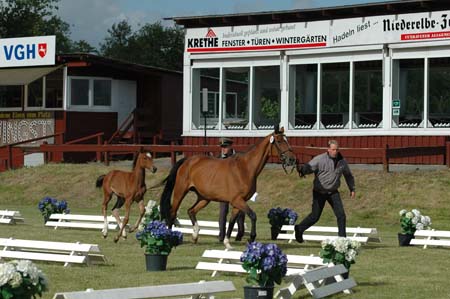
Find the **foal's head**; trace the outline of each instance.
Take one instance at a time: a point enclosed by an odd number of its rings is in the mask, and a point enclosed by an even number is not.
[[[157,170],[158,169],[154,166],[153,161],[152,155],[148,152],[140,152],[136,159],[135,166],[148,169],[153,173],[155,173]]]
[[[270,137],[270,141],[272,144],[272,154],[278,156],[282,163],[283,168],[286,169],[287,166],[294,166],[296,163],[296,157],[291,148],[286,136],[284,134],[284,126],[280,130],[276,126],[275,130]],[[274,151],[275,148],[275,153]]]

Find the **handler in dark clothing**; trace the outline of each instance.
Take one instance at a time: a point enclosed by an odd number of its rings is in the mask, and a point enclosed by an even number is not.
[[[226,232],[227,215],[229,210],[229,202],[220,202],[219,226],[219,242],[223,242]],[[234,143],[231,139],[227,138],[221,138],[219,144],[221,147],[221,151],[220,158],[225,159],[235,154],[234,149],[230,146]],[[238,232],[236,236],[236,241],[240,241],[243,237],[245,228],[244,227],[245,214],[240,211],[236,221],[238,226]]]
[[[353,200],[355,197],[355,185],[354,178],[346,161],[339,152],[339,147],[338,142],[331,139],[328,143],[328,151],[315,157],[308,163],[297,167],[300,177],[314,172],[315,176],[313,187],[313,193],[312,212],[299,224],[295,226],[295,235],[296,239],[299,243],[303,243],[303,232],[318,221],[324,208],[325,202],[328,202],[331,206],[337,219],[338,232],[338,236],[346,237],[346,217],[344,209],[338,189],[340,186],[340,179],[343,174],[350,191],[350,195]]]

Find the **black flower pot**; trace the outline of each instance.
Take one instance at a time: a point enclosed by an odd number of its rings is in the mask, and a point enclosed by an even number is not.
[[[164,271],[166,270],[167,262],[168,255],[161,255],[145,254],[146,264],[146,270],[149,271]]]
[[[399,246],[410,246],[410,241],[415,238],[413,234],[404,234],[398,233],[398,236]]]
[[[274,287],[272,286],[263,287],[257,286],[244,286],[244,299],[272,299],[273,297]]]
[[[277,227],[271,227],[271,240],[277,240],[278,234],[280,233],[280,229]]]

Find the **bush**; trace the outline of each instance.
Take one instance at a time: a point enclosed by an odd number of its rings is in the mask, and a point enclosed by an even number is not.
[[[429,229],[431,224],[431,220],[429,216],[423,216],[419,210],[415,209],[408,211],[404,209],[399,212],[400,217],[401,231],[402,234],[414,234],[416,230]]]

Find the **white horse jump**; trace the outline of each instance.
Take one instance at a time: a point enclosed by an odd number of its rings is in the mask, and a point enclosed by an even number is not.
[[[25,220],[24,219],[19,211],[1,210],[0,211],[0,224],[14,224],[17,222],[22,222]]]
[[[322,241],[328,239],[333,239],[337,238],[338,228],[336,227],[312,226],[305,231],[302,238],[306,241]],[[346,227],[347,234],[353,234],[350,236],[348,236],[349,239],[358,241],[363,244],[369,242],[381,242],[381,240],[378,236],[377,228]],[[295,240],[295,236],[294,225],[284,225],[281,229],[282,231],[286,231],[286,233],[280,233],[277,238],[283,240],[288,240],[288,244]]]
[[[98,229],[102,230],[104,227],[104,217],[99,215],[89,215],[67,214],[52,214],[49,219],[54,221],[48,221],[44,224],[47,226],[54,227],[54,229],[61,228],[73,228],[94,229]],[[117,222],[115,217],[109,215],[107,218],[108,229],[113,230],[118,230],[119,226]]]
[[[25,240],[9,238],[0,238],[0,259],[4,258],[15,259],[24,259],[45,261],[58,262],[64,263],[64,266],[74,263],[86,264],[90,264],[102,262],[107,262],[104,256],[100,251],[98,245],[94,244],[90,244],[59,242],[55,242],[31,240]]]
[[[425,249],[429,246],[437,246],[450,247],[450,231],[437,230],[431,229],[433,230],[416,230],[414,236],[415,238],[411,240],[410,245],[423,245],[423,249]]]
[[[52,299],[99,299],[103,298],[114,299],[128,299],[169,297],[178,296],[192,296],[189,298],[206,298],[213,299],[215,293],[231,292],[237,290],[231,281],[204,281],[197,283],[188,283],[167,285],[151,286],[128,288],[109,289],[101,290],[92,290],[92,289],[81,292],[56,293]]]

